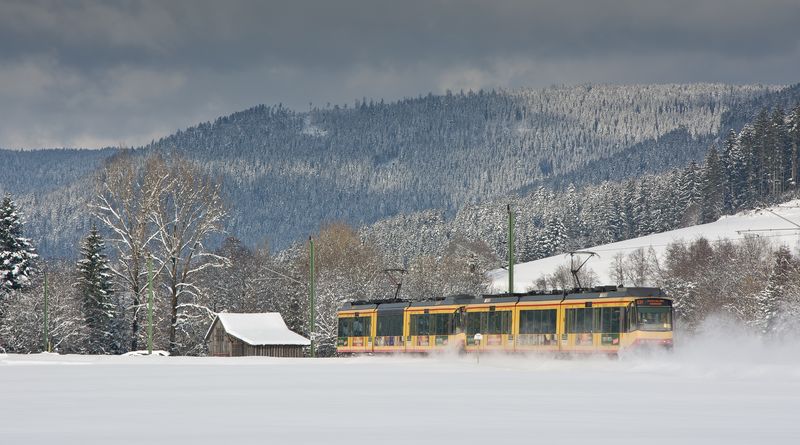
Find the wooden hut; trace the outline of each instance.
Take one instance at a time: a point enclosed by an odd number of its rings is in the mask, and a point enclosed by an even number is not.
[[[204,338],[208,346],[209,355],[234,357],[245,356],[302,357],[304,348],[310,345],[310,340],[290,330],[286,325],[279,313],[218,313]]]

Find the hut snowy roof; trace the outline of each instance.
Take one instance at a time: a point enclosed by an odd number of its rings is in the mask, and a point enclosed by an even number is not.
[[[290,330],[286,325],[280,314],[276,312],[268,313],[218,313],[204,338],[208,339],[215,325],[219,322],[228,334],[241,340],[246,343],[254,346],[265,345],[299,345],[303,346],[310,345],[310,340]]]

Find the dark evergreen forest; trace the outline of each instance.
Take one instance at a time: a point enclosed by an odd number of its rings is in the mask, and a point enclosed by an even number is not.
[[[730,130],[725,138],[711,144],[701,163],[690,161],[687,166],[658,174],[646,174],[628,179],[614,179],[583,187],[570,184],[564,189],[539,188],[523,196],[492,200],[462,208],[451,219],[442,211],[428,211],[386,219],[363,229],[362,236],[371,239],[400,264],[421,254],[441,254],[452,239],[484,241],[496,256],[503,257],[507,251],[506,224],[506,205],[511,204],[517,214],[517,251],[520,261],[530,261],[559,253],[714,221],[721,216],[785,201],[798,195],[797,181],[800,140],[800,105],[786,111],[780,107],[763,109],[739,131]]]
[[[789,109],[800,97],[800,87],[735,86],[716,84],[685,85],[588,85],[529,90],[462,92],[423,96],[389,103],[362,98],[353,105],[315,107],[301,113],[279,105],[263,105],[195,126],[131,151],[138,155],[178,152],[202,166],[208,174],[221,180],[230,215],[225,230],[252,247],[268,243],[272,252],[283,249],[332,221],[360,227],[393,217],[427,211],[453,222],[469,217],[470,207],[518,195],[522,208],[536,202],[538,195],[595,186],[603,181],[619,182],[702,162],[709,146],[716,144],[721,151],[729,129],[740,131],[763,107]],[[0,192],[10,192],[26,211],[29,234],[45,257],[75,258],[80,237],[92,226],[86,207],[96,190],[95,173],[117,149],[100,150],[47,150],[23,152],[0,150]],[[544,228],[541,218],[530,218],[531,230]],[[586,234],[574,242],[589,242]]]

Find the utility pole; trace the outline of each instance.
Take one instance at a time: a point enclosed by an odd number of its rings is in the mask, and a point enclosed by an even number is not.
[[[152,356],[153,348],[153,302],[154,298],[153,281],[153,274],[152,257],[149,253],[147,258],[148,276],[148,288],[147,311],[148,322],[147,331],[147,340],[148,354]]]
[[[49,325],[49,317],[48,284],[48,279],[47,272],[45,269],[44,274],[44,314],[43,327],[44,345],[43,350],[50,353]]]
[[[798,152],[797,141],[793,139],[792,144],[792,159],[791,166],[792,184],[792,188],[796,188],[798,183]]]
[[[514,294],[514,258],[515,238],[514,234],[515,222],[515,217],[510,204],[507,206],[508,216],[508,294]]]
[[[315,357],[315,255],[314,242],[312,237],[309,237],[309,248],[310,252],[309,263],[309,288],[310,310],[310,354],[312,358]]]

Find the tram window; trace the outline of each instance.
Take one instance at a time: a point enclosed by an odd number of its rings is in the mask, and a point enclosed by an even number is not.
[[[496,334],[501,332],[501,312],[494,312],[490,312],[486,315],[488,315],[488,324],[487,328],[485,332],[488,334]]]
[[[553,309],[544,311],[541,318],[540,333],[545,334],[549,333],[553,334],[556,333],[556,328],[557,310]]]
[[[567,333],[589,333],[593,332],[594,322],[594,308],[579,308],[575,309],[566,309]]]
[[[377,319],[376,336],[403,336],[403,314],[381,315],[379,312]]]
[[[672,311],[671,307],[637,307],[637,325],[638,329],[646,331],[668,331],[672,329]]]
[[[453,314],[453,333],[459,332],[460,333],[464,332],[465,328],[466,318],[466,314],[462,309],[456,313]]]
[[[625,308],[621,308],[621,331],[624,332],[629,332],[628,323],[628,309],[626,306]]]
[[[430,335],[430,314],[412,314],[410,320],[410,335]]]
[[[338,323],[338,337],[347,337],[351,336],[352,324],[352,318],[339,318]]]
[[[635,321],[636,317],[635,312],[635,307],[633,304],[629,304],[627,308],[626,315],[626,332],[632,332],[637,330]]]
[[[511,332],[510,325],[510,311],[495,311],[493,312],[482,313],[482,316],[486,316],[487,319],[485,333],[490,334],[507,334]]]
[[[365,327],[365,322],[367,319],[363,317],[354,317],[352,323],[351,337],[361,337],[366,336],[367,329]]]
[[[481,332],[481,313],[477,312],[467,312],[467,335],[471,337],[475,334]]]
[[[556,332],[556,309],[549,310],[528,310],[520,311],[520,334],[548,334]]]
[[[501,332],[499,333],[506,334],[510,334],[511,332],[511,311],[502,311]]]
[[[610,333],[616,333],[620,332],[621,307],[604,307],[595,309],[599,312],[599,317],[596,318],[599,322],[599,326],[596,326],[595,332]]]
[[[449,335],[453,333],[453,314],[445,313],[433,314],[433,324],[432,328],[433,334],[438,335]]]

